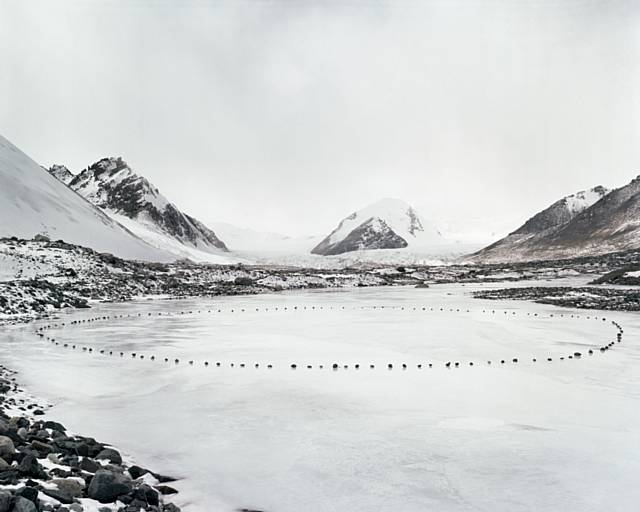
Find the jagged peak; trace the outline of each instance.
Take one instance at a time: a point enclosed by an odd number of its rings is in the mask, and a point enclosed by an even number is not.
[[[105,157],[91,164],[69,183],[70,187],[95,205],[103,209],[151,243],[155,243],[149,230],[159,232],[195,247],[215,248],[226,252],[226,246],[212,231],[199,221],[183,213],[174,205],[147,179],[133,171],[122,157]],[[127,224],[126,218],[134,220],[139,225]],[[147,231],[135,231],[141,226]]]
[[[101,188],[111,188],[122,185],[127,185],[135,188],[140,201],[146,201],[151,203],[160,210],[166,208],[170,203],[151,182],[134,171],[121,156],[115,157],[105,157],[93,163],[76,176],[70,184],[75,189],[97,189],[86,193],[95,201],[99,197]],[[106,205],[97,202],[101,207]]]
[[[48,169],[44,169],[60,181],[65,184],[69,184],[69,183],[74,177],[70,170],[64,165],[58,164],[54,164]]]

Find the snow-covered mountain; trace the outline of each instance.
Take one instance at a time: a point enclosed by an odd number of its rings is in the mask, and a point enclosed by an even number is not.
[[[66,166],[62,165],[55,164],[46,170],[56,178],[60,181],[65,184],[69,184],[69,182],[75,177],[69,170]]]
[[[0,237],[14,237],[31,238],[38,234],[46,235],[52,239],[62,239],[68,242],[90,247],[100,252],[108,252],[124,258],[157,261],[169,261],[173,258],[169,253],[151,246],[120,225],[59,181],[5,138],[0,135]]]
[[[70,188],[101,209],[112,218],[126,227],[149,244],[172,253],[179,257],[189,258],[198,262],[221,263],[229,263],[238,259],[226,254],[228,250],[223,241],[211,230],[198,220],[182,212],[164,196],[145,178],[135,173],[121,157],[116,158],[103,158],[66,182]],[[57,170],[58,174],[66,175]]]
[[[446,242],[436,228],[426,222],[409,204],[397,199],[383,199],[353,213],[341,221],[337,227],[328,236],[312,249],[311,253],[325,256],[341,254],[348,252],[365,250],[394,249],[429,250]]]
[[[579,192],[561,199],[532,217],[519,228],[504,238],[481,250],[470,257],[471,261],[494,262],[523,261],[527,260],[550,259],[596,254],[616,250],[611,243],[610,235],[617,230],[614,220],[609,212],[605,213],[596,205],[610,204],[610,196],[615,197],[619,191],[611,191],[600,185],[589,190]],[[598,228],[604,234],[603,228],[608,232],[607,236],[597,235]]]

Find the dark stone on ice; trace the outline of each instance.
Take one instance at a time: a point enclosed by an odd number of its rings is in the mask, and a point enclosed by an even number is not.
[[[145,504],[154,505],[158,505],[159,501],[158,492],[146,484],[142,484],[139,488],[134,490],[132,494],[135,500],[141,501]]]
[[[18,428],[25,427],[23,428],[28,428],[29,426],[29,420],[23,417],[21,417],[17,419],[16,423],[16,427]]]
[[[23,487],[15,491],[17,496],[21,496],[37,504],[38,494],[38,490],[33,487]]]
[[[66,428],[61,424],[57,422],[53,421],[45,421],[43,424],[43,428],[55,430],[61,432],[65,432]]]
[[[176,494],[178,491],[172,487],[165,485],[157,485],[159,486],[155,486],[155,489],[163,495],[169,495]]]
[[[129,468],[128,471],[132,478],[136,479],[150,472],[148,470],[135,465]]]
[[[154,473],[150,473],[161,483],[168,483],[175,482],[176,478],[171,477]]]
[[[55,446],[59,448],[60,452],[66,455],[89,456],[89,447],[86,443],[82,442],[75,441],[71,439],[67,438],[61,438],[54,441]]]
[[[88,458],[83,458],[79,463],[79,468],[85,471],[92,473],[94,473],[99,470],[102,466],[98,463]]]
[[[28,454],[22,460],[18,466],[18,472],[24,476],[47,480],[48,476],[42,467],[38,462],[35,456]]]
[[[33,440],[35,441],[32,441],[30,447],[31,449],[36,451],[44,456],[52,452],[53,450],[52,446],[46,443],[37,440]]]
[[[110,448],[105,448],[98,453],[95,458],[101,460],[107,460],[113,463],[117,464],[121,464],[122,460],[121,456],[118,451]]]
[[[11,510],[13,512],[38,512],[36,505],[28,499],[21,497],[17,497]]]
[[[57,489],[42,489],[42,493],[46,495],[59,501],[64,504],[70,504],[74,502],[74,498],[68,493],[64,491]]]
[[[88,497],[99,501],[102,503],[109,503],[115,501],[118,496],[128,494],[132,489],[132,484],[130,480],[123,475],[106,470],[101,469],[92,477],[88,490]]]

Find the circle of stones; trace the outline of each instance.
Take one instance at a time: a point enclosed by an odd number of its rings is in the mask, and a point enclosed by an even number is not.
[[[177,365],[186,362],[189,366],[201,365],[207,367],[253,368],[257,369],[262,368],[271,369],[275,367],[274,363],[254,362],[232,362],[183,360],[179,358],[159,357],[133,352],[116,351],[103,348],[96,348],[90,345],[64,342],[48,335],[48,330],[112,320],[145,317],[177,317],[207,313],[246,313],[248,308],[233,308],[228,310],[218,309],[198,310],[185,310],[177,312],[167,312],[128,314],[99,316],[76,320],[69,322],[51,323],[39,326],[35,331],[35,335],[45,341],[62,348],[100,355],[162,362]],[[328,365],[322,364],[300,364],[294,361],[288,365],[292,369],[318,369],[347,370],[351,368],[357,370],[383,368],[388,370],[399,369],[406,370],[412,368],[419,370],[443,366],[448,369],[452,368],[471,367],[478,364],[495,365],[516,364],[524,360],[518,357],[491,359],[480,362],[469,361],[464,363],[459,361],[451,361],[416,363],[412,366],[405,363],[389,362],[384,365],[368,364],[346,364],[335,362]],[[450,308],[390,306],[380,306],[341,307],[307,306],[283,306],[268,308],[255,308],[256,312],[308,310],[312,311],[327,310],[402,310],[447,312],[458,313],[471,313],[470,309]],[[610,324],[616,329],[616,337],[614,341],[605,342],[603,345],[588,349],[587,355],[591,356],[597,353],[605,353],[614,347],[616,343],[621,343],[624,331],[619,323],[610,319]],[[570,318],[607,322],[606,317],[572,314],[551,314],[545,315],[527,312],[526,316],[537,318]],[[586,354],[576,351],[569,354],[555,358],[548,356],[540,358],[535,357],[531,358],[531,363],[561,361],[568,359],[580,359]],[[491,309],[483,309],[481,313],[489,315],[499,314],[499,310]],[[516,311],[503,310],[504,315],[518,315]]]

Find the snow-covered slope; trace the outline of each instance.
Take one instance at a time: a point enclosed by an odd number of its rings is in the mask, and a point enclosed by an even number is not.
[[[31,238],[37,234],[44,234],[53,239],[62,239],[69,242],[89,247],[101,252],[109,252],[124,258],[163,261],[173,260],[170,254],[149,245],[89,203],[51,175],[39,165],[7,140],[0,135],[0,236],[5,237],[15,236],[25,238]]]
[[[597,221],[604,221],[605,225],[613,219],[606,220],[595,206],[603,202],[608,203],[607,197],[617,194],[599,185],[587,191],[582,191],[561,199],[531,218],[515,231],[502,239],[476,253],[469,258],[473,261],[490,262],[502,262],[560,258],[603,253],[609,237],[599,238],[590,232]],[[580,240],[574,236],[578,225],[582,225]],[[590,243],[588,239],[599,240],[596,244]]]
[[[67,182],[70,188],[104,211],[109,216],[126,227],[149,244],[167,251],[179,257],[201,262],[225,264],[239,260],[228,253],[228,249],[215,233],[196,219],[183,213],[165,197],[148,180],[134,172],[123,159],[119,158],[105,158],[93,164]]]
[[[409,204],[397,199],[383,199],[353,213],[341,221],[336,229],[313,249],[311,253],[327,256],[362,250],[393,249],[429,250],[445,242],[441,234],[432,226],[423,220],[419,215]]]

